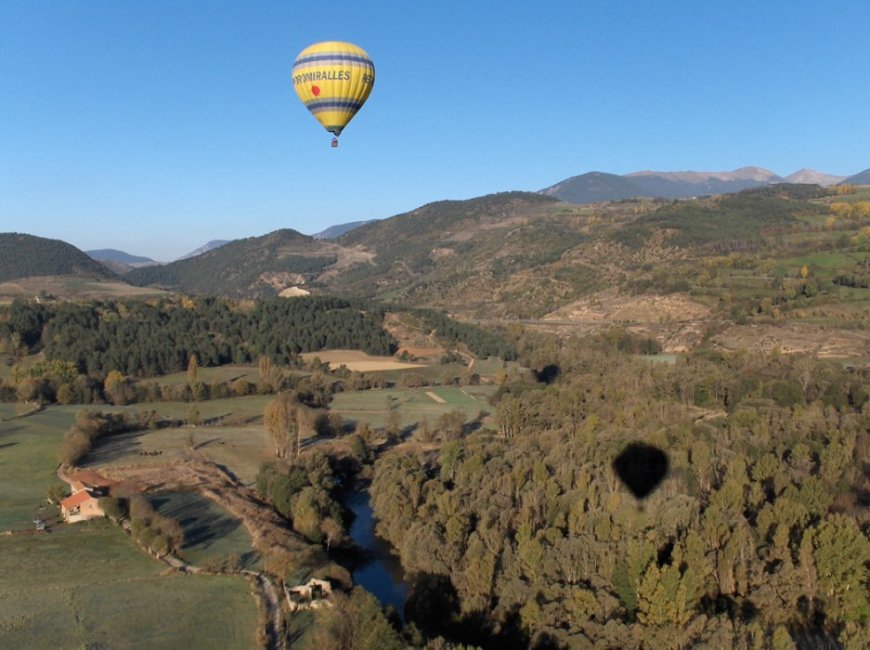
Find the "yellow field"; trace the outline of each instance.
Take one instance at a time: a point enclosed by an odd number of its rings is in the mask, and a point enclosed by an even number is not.
[[[394,357],[380,356],[372,356],[358,350],[331,350],[311,353],[304,353],[302,356],[305,361],[310,361],[315,358],[319,358],[323,362],[329,364],[331,368],[337,368],[343,365],[352,371],[366,372],[396,370],[424,367],[427,364],[417,364],[398,361]]]

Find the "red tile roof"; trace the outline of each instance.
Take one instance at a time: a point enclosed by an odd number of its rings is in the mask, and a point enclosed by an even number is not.
[[[81,491],[68,497],[61,501],[61,509],[70,510],[78,506],[91,499],[95,499],[86,491]]]
[[[110,487],[115,483],[109,480],[92,470],[81,470],[68,475],[68,479],[71,481],[78,481],[90,487]]]

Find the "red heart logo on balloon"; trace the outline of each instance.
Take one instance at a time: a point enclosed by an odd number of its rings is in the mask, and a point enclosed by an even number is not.
[[[314,96],[319,96],[319,95],[321,91],[319,87],[315,85],[311,87],[311,91]]]

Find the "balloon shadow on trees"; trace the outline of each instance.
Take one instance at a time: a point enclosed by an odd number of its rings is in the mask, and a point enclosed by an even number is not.
[[[485,650],[509,648],[530,648],[531,639],[521,626],[518,614],[514,613],[504,623],[494,624],[489,612],[483,611],[462,614],[459,596],[449,577],[430,573],[421,572],[408,576],[409,591],[405,606],[405,620],[412,623],[428,638],[443,637],[453,642],[479,647]],[[534,648],[549,648],[547,644],[535,643]]]
[[[637,499],[643,499],[650,495],[661,483],[667,474],[669,467],[669,462],[667,454],[659,448],[642,443],[631,443],[615,458],[612,464],[613,469],[620,479]]]
[[[561,373],[561,368],[556,364],[549,364],[538,370],[534,371],[535,378],[540,382],[550,386],[558,377]]]

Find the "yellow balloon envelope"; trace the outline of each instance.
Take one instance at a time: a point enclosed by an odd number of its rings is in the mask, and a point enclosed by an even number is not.
[[[357,46],[347,42],[329,41],[314,44],[304,49],[296,58],[293,68],[293,82],[295,90],[302,102],[326,130],[338,136],[362,106],[369,96],[373,87],[375,78],[374,65],[366,52]]]

